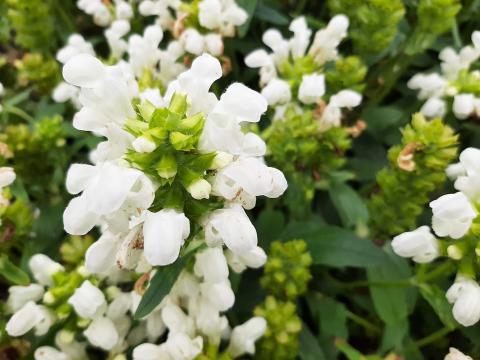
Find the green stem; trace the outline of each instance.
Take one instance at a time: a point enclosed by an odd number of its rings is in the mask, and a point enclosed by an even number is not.
[[[369,330],[378,334],[382,334],[382,330],[378,327],[362,317],[351,312],[352,311],[347,310],[346,314],[347,318],[351,320],[359,325],[363,326],[365,329]]]
[[[418,284],[425,283],[437,277],[442,276],[447,272],[451,272],[456,267],[449,261],[447,261],[442,264],[429,273],[428,273],[417,278],[416,277],[412,278],[413,281]]]
[[[455,328],[447,327],[443,327],[443,328],[421,339],[415,342],[418,347],[422,347],[434,342],[448,334],[454,330],[455,330]]]
[[[30,123],[32,123],[34,122],[34,118],[24,111],[16,107],[10,106],[10,107],[3,108],[5,112],[13,114],[18,116]]]

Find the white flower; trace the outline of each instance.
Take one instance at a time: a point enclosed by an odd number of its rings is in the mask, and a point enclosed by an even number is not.
[[[104,295],[100,289],[95,286],[89,281],[85,280],[80,287],[76,289],[72,296],[68,299],[68,303],[72,305],[75,311],[80,317],[85,318],[93,319],[99,316],[105,312],[107,305]]]
[[[208,282],[202,283],[200,286],[202,297],[208,301],[217,311],[225,311],[232,307],[234,303],[235,299],[235,294],[234,294],[228,279],[223,281],[214,283]]]
[[[14,337],[23,335],[35,327],[35,335],[41,336],[47,333],[54,320],[53,316],[47,308],[43,306],[35,304],[33,301],[28,301],[22,308],[15,312],[6,325],[6,330],[9,335]]]
[[[228,347],[228,352],[235,358],[245,354],[255,354],[255,342],[264,334],[266,330],[267,324],[265,319],[261,317],[254,317],[243,324],[238,326],[233,329],[230,339],[230,343]]]
[[[81,195],[71,200],[66,209],[63,216],[65,229],[69,234],[80,235],[85,234],[98,224],[102,216],[106,216],[123,209],[147,209],[154,200],[154,191],[152,182],[139,170],[122,167],[109,162],[96,166],[81,164],[73,164],[68,171],[66,185],[68,191],[72,194],[82,193]]]
[[[190,226],[189,219],[183,214],[171,209],[163,209],[156,213],[147,212],[143,226],[144,244],[144,253],[147,260],[151,265],[167,265],[172,263],[178,258],[181,246],[183,245],[184,241],[190,234]]]
[[[312,32],[308,27],[307,22],[303,16],[297,18],[292,21],[288,29],[294,33],[294,34],[290,41],[290,50],[292,55],[294,59],[299,58],[304,56],[309,45]]]
[[[198,336],[196,338],[192,339],[184,333],[174,333],[169,335],[166,344],[166,348],[168,352],[172,359],[179,360],[192,360],[196,358],[201,352],[203,347],[203,341],[202,337]]]
[[[291,92],[290,85],[285,81],[280,79],[274,78],[263,88],[261,92],[262,96],[264,96],[267,101],[269,105],[273,105],[286,103],[291,100]]]
[[[239,254],[236,254],[227,249],[226,256],[229,265],[236,273],[240,273],[247,268],[260,268],[266,263],[267,257],[263,249],[258,246],[247,252]]]
[[[465,119],[469,117],[474,111],[474,98],[473,94],[459,94],[454,97],[453,107],[453,111],[455,115],[458,119]]]
[[[333,127],[337,127],[341,125],[341,120],[342,116],[341,109],[344,108],[350,108],[358,106],[361,102],[362,96],[356,92],[351,90],[342,90],[336,94],[331,97],[329,103],[325,108],[323,112],[321,117],[319,126],[321,131],[325,131]]]
[[[446,294],[447,299],[449,302],[454,304],[453,309],[453,316],[462,326],[472,326],[480,320],[480,286],[475,281],[465,278],[460,278],[450,287]]]
[[[213,343],[219,343],[220,339],[226,336],[229,330],[229,326],[227,318],[221,315],[217,307],[216,307],[208,300],[201,297],[199,301],[195,301],[192,311],[190,312],[194,313],[195,319],[195,323],[199,332],[208,337],[209,341]]]
[[[190,193],[193,198],[199,200],[204,199],[208,199],[211,191],[211,187],[210,183],[206,180],[204,179],[200,179],[196,181],[195,181],[187,187],[187,191]]]
[[[16,175],[13,168],[11,167],[0,167],[0,189],[10,185],[11,184],[15,181],[16,177]]]
[[[473,360],[471,357],[464,354],[455,348],[451,347],[449,349],[449,353],[445,356],[444,360]]]
[[[268,167],[261,161],[256,158],[240,158],[220,170],[219,170],[213,181],[213,192],[231,201],[237,200],[242,202],[245,208],[250,209],[255,205],[255,196],[266,196],[272,198],[279,197],[286,189],[288,185],[283,173],[274,168]]]
[[[47,256],[43,254],[35,254],[30,258],[29,263],[29,267],[36,281],[42,285],[51,286],[53,285],[53,281],[52,277],[55,273],[60,271],[64,271],[64,267],[58,263],[52,260]]]
[[[162,319],[164,323],[169,330],[169,334],[184,333],[188,335],[193,335],[195,331],[194,323],[192,318],[186,315],[180,307],[172,303],[168,303],[161,311],[162,315]]]
[[[171,359],[166,349],[166,344],[158,345],[148,343],[144,343],[134,348],[133,353],[133,360],[169,360]]]
[[[208,218],[205,225],[205,240],[209,246],[217,246],[224,243],[232,252],[241,254],[249,251],[257,246],[257,234],[255,228],[251,223],[248,217],[242,207],[238,205],[232,205],[231,207],[214,211]]]
[[[446,112],[446,105],[445,101],[437,97],[431,97],[423,104],[420,110],[420,112],[424,115],[429,118],[440,118],[444,116]]]
[[[213,30],[218,29],[223,34],[227,36],[233,36],[235,26],[241,26],[247,19],[248,15],[243,9],[236,4],[234,0],[203,0],[198,4],[199,11],[198,18],[201,25],[206,28]]]
[[[413,261],[420,263],[427,263],[432,261],[439,256],[439,248],[437,240],[432,234],[428,226],[422,226],[413,231],[403,233],[393,238],[392,245],[394,252],[398,255],[404,257],[412,257]]]
[[[26,286],[12,286],[8,288],[9,296],[7,301],[7,305],[10,311],[16,312],[28,302],[31,301],[35,302],[41,300],[44,293],[44,289],[42,285],[32,283]]]
[[[99,347],[106,351],[110,350],[117,344],[119,340],[119,336],[114,324],[109,318],[105,317],[100,317],[93,320],[87,328],[83,333],[89,342],[94,346]]]
[[[128,2],[124,1],[120,1],[119,0],[115,1],[115,7],[116,17],[119,19],[129,19],[133,17],[133,10],[131,6]]]
[[[438,236],[449,236],[452,238],[457,239],[463,236],[467,233],[474,218],[478,215],[470,203],[467,197],[462,192],[456,192],[458,193],[444,195],[430,203],[433,212],[432,223],[432,227]]]
[[[37,360],[70,360],[70,357],[62,352],[58,350],[53,347],[47,346],[42,346],[38,348],[37,348],[34,353],[34,359]]]
[[[163,32],[161,28],[155,25],[146,26],[143,37],[136,34],[129,37],[128,47],[129,61],[132,66],[134,72],[137,76],[141,76],[146,69],[150,71],[155,68],[160,59],[160,55],[161,53],[158,47],[163,37]]]
[[[71,100],[77,103],[78,99],[77,99],[79,92],[78,88],[74,86],[64,82],[60,82],[54,89],[52,94],[52,98],[57,102],[62,103]]]
[[[222,250],[219,246],[214,248],[209,248],[197,254],[196,255],[195,263],[194,268],[195,275],[203,279],[207,282],[222,282],[228,279],[228,274],[229,274],[227,262]]]
[[[309,54],[313,56],[317,64],[322,65],[328,61],[334,60],[337,58],[338,54],[337,48],[342,40],[346,37],[349,24],[349,20],[345,15],[339,14],[332,18],[326,28],[317,31],[309,51]]]
[[[56,58],[60,63],[65,64],[69,60],[76,55],[84,53],[85,54],[89,54],[93,56],[96,54],[91,43],[87,42],[80,34],[73,34],[69,36],[67,41],[67,45],[60,49],[56,54]]]
[[[299,89],[298,96],[299,100],[305,104],[310,104],[318,102],[325,93],[325,82],[324,75],[314,73],[309,75],[303,75],[302,81]]]
[[[447,85],[447,81],[438,74],[434,73],[430,74],[417,74],[408,81],[407,86],[411,89],[415,90],[419,90],[418,99],[427,99],[433,97],[441,97],[444,95]]]
[[[105,36],[107,40],[108,44],[110,48],[111,56],[117,59],[121,58],[127,49],[128,47],[127,42],[123,38],[130,30],[130,23],[123,19],[119,20],[115,20],[108,29],[105,30]]]
[[[85,255],[85,264],[88,270],[93,273],[105,273],[115,265],[117,253],[121,240],[109,231],[104,231],[99,239],[88,248]]]

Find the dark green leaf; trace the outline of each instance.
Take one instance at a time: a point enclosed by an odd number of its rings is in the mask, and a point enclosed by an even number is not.
[[[424,299],[428,302],[440,319],[443,324],[453,329],[453,328],[457,327],[457,324],[453,317],[452,312],[452,307],[448,302],[445,296],[445,292],[436,285],[423,285],[420,289],[420,293]]]
[[[288,17],[285,16],[281,13],[275,9],[260,2],[258,4],[254,14],[254,16],[261,20],[277,25],[287,25],[290,21]]]
[[[0,273],[9,283],[17,285],[28,285],[30,281],[28,274],[11,262],[6,254],[3,254],[0,258]]]
[[[243,38],[249,30],[251,21],[254,13],[257,6],[257,0],[237,0],[237,4],[243,8],[247,13],[248,14],[248,18],[246,22],[239,27],[238,27],[237,31],[239,38]]]
[[[397,256],[390,251],[386,251],[385,254],[390,259],[379,266],[372,267],[367,270],[367,274],[370,284],[370,290],[375,309],[380,318],[387,324],[393,325],[403,323],[407,318],[409,313],[408,298],[413,295],[409,291],[409,287],[402,283],[411,276],[411,271],[406,260]]]
[[[348,338],[347,319],[347,310],[345,305],[330,298],[325,297],[318,293],[316,293],[307,297],[307,299],[310,309],[314,314],[319,324],[320,334],[330,336],[344,338]]]
[[[259,241],[262,247],[268,248],[271,242],[279,239],[280,235],[284,229],[285,225],[285,218],[282,212],[274,210],[267,209],[260,213],[255,223],[255,227],[257,231]]]
[[[140,319],[146,316],[157,307],[166,295],[168,295],[171,289],[181,272],[185,267],[188,261],[195,252],[191,252],[176,260],[173,264],[158,268],[157,271],[152,279],[148,288],[142,298],[134,316],[135,319]]]
[[[302,329],[299,335],[299,340],[300,344],[299,355],[300,359],[305,360],[322,360],[326,359],[326,358],[318,342],[308,328],[306,324],[302,324]]]
[[[338,227],[318,224],[307,222],[293,222],[287,226],[287,228],[282,234],[281,238],[287,240],[295,238],[304,239],[308,246],[314,264],[319,265],[325,265],[335,267],[372,267],[390,261],[382,249],[376,246],[369,240],[358,237],[355,233]]]
[[[369,216],[367,207],[359,195],[349,186],[343,183],[333,183],[329,191],[330,197],[341,218],[343,224],[347,227],[354,227],[361,224],[366,224]]]

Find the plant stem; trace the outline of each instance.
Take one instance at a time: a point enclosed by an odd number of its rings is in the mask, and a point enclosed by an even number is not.
[[[378,327],[362,317],[351,312],[352,311],[347,310],[346,315],[347,313],[347,318],[351,320],[359,325],[363,326],[365,329],[369,330],[378,334],[382,334],[382,330]]]
[[[439,339],[453,331],[456,328],[447,327],[445,326],[439,330],[415,342],[418,347],[422,347],[434,342]]]

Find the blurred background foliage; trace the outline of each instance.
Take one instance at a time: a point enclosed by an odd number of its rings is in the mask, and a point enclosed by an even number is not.
[[[327,91],[348,87],[361,91],[365,99],[360,107],[350,112],[342,127],[318,134],[313,114],[308,111],[269,126],[271,114],[267,114],[259,128],[269,145],[268,162],[285,172],[290,182],[289,190],[281,201],[262,200],[254,214],[260,246],[271,251],[264,271],[250,271],[231,280],[237,290],[237,301],[230,316],[233,322],[245,320],[252,312],[266,317],[269,331],[259,345],[258,358],[293,359],[439,359],[452,344],[480,357],[480,325],[461,329],[451,318],[451,309],[439,287],[429,284],[434,279],[450,283],[448,268],[439,273],[425,265],[414,265],[392,254],[388,242],[392,236],[426,222],[425,204],[451,185],[445,183],[444,168],[456,158],[456,151],[469,146],[480,147],[480,127],[477,119],[460,122],[451,115],[428,123],[412,114],[419,110],[421,104],[405,84],[415,73],[438,69],[438,52],[448,45],[458,49],[470,42],[470,33],[480,28],[480,0],[330,0],[326,1],[288,0],[236,0],[249,12],[249,21],[240,28],[238,37],[226,40],[225,55],[231,58],[232,70],[224,83],[237,79],[258,89],[256,71],[244,66],[244,56],[260,46],[263,31],[276,26],[286,35],[291,18],[304,14],[313,30],[324,27],[333,14],[344,13],[350,17],[349,37],[340,45],[343,57],[326,70]],[[0,0],[0,80],[6,91],[0,99],[0,162],[15,169],[18,178],[11,188],[2,190],[12,203],[3,210],[1,206],[0,249],[1,299],[5,298],[8,284],[25,282],[25,262],[33,253],[44,252],[59,259],[59,246],[66,237],[62,223],[62,213],[69,198],[64,187],[65,175],[70,162],[85,162],[97,139],[74,129],[70,123],[75,110],[71,105],[54,103],[50,93],[61,77],[61,67],[55,59],[55,51],[64,44],[71,33],[79,32],[94,45],[97,53],[107,56],[107,47],[101,30],[69,0]],[[407,172],[398,165],[398,156],[412,141],[421,142],[413,169]],[[68,260],[85,249],[79,239],[71,239],[62,251]],[[10,359],[11,343],[0,348],[0,358]],[[360,120],[365,125],[353,136],[349,136]],[[141,29],[144,24],[134,23],[132,27]]]

